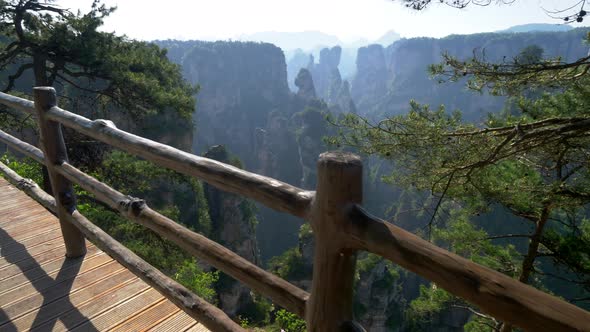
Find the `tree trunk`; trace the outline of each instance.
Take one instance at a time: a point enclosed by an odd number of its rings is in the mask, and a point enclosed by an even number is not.
[[[33,53],[33,68],[35,80],[35,87],[47,86],[46,67],[46,59],[44,55],[37,53]],[[42,167],[43,185],[43,190],[50,195],[54,195],[53,194],[48,172],[47,167],[43,165]]]
[[[535,231],[532,236],[529,244],[528,251],[522,264],[522,271],[518,281],[528,284],[530,276],[533,270],[533,265],[538,253],[538,249],[539,247],[542,234],[550,213],[550,204],[545,202],[543,209],[539,218],[536,223]]]
[[[549,216],[551,210],[550,203],[546,202],[543,206],[541,214],[536,222],[535,230],[532,236],[528,247],[528,251],[523,261],[522,265],[522,269],[521,273],[519,277],[519,281],[525,284],[528,284],[531,273],[532,274],[534,266],[534,262],[537,256],[541,238],[545,226]],[[503,324],[499,332],[511,332],[513,327],[509,324]]]

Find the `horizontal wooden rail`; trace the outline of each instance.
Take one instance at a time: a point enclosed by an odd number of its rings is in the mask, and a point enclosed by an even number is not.
[[[54,166],[56,172],[96,196],[97,199],[118,211],[127,218],[150,229],[161,236],[175,243],[188,252],[244,283],[253,289],[270,298],[276,303],[304,318],[306,301],[309,297],[308,293],[269,272],[262,269],[219,244],[203,236],[188,229],[153,210],[142,201],[125,195],[81,171],[67,163]],[[6,143],[14,149],[43,163],[43,153],[37,148],[19,140],[0,130],[0,142]]]
[[[375,253],[413,272],[434,282],[439,286],[477,306],[483,311],[496,318],[513,324],[528,331],[590,331],[590,313],[578,307],[531,287],[494,270],[482,266],[434,245],[409,232],[371,215],[358,206],[354,206],[350,212],[350,223],[347,230],[351,237],[351,244],[354,248]]]
[[[200,179],[222,190],[244,196],[255,200],[273,209],[300,217],[305,219],[315,192],[305,190],[268,177],[246,171],[233,166],[210,159],[194,155],[180,150],[118,129],[112,122],[103,120],[92,120],[56,107],[54,107],[45,114],[49,120],[58,122],[83,134],[155,163],[156,164]]]
[[[24,142],[5,132],[0,129],[0,141],[6,144],[15,150],[31,158],[37,162],[43,165],[44,163],[44,156],[42,151],[36,147]]]
[[[118,242],[88,220],[75,210],[72,214],[68,214],[69,222],[75,226],[89,239],[97,246],[149,285],[155,289],[193,318],[214,331],[242,332],[246,331],[232,320],[222,311],[199,297],[155,268]],[[33,181],[22,178],[0,161],[0,173],[4,174],[9,181],[52,212],[56,213],[57,208],[54,198],[43,191]]]
[[[313,192],[307,191],[274,179],[246,171],[230,165],[206,158],[197,156],[180,150],[118,129],[111,121],[103,120],[90,120],[82,116],[69,112],[58,107],[53,107],[46,113],[47,119],[55,121],[86,135],[153,162],[159,165],[200,179],[222,190],[238,194],[254,199],[271,208],[303,218],[305,217],[313,196]],[[0,103],[36,116],[36,111],[33,102],[4,93],[0,93]]]
[[[17,97],[6,93],[0,92],[0,102],[6,106],[37,117],[37,113],[35,107],[34,102],[29,100]]]

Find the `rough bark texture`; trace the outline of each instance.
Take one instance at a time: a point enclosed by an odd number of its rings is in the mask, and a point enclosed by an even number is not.
[[[59,218],[61,229],[65,244],[67,257],[72,258],[83,256],[86,252],[86,246],[83,234],[75,227],[67,221],[67,215],[72,213],[76,209],[75,196],[71,182],[55,172],[55,167],[60,164],[68,161],[68,158],[60,124],[47,119],[46,114],[48,110],[57,105],[56,94],[54,88],[44,87],[34,87],[35,105],[38,115],[41,138],[41,144],[44,151],[45,159],[45,163],[51,183],[51,190],[56,200],[58,209],[57,214]]]
[[[347,237],[343,232],[348,219],[346,211],[353,205],[362,203],[362,163],[358,157],[349,153],[335,152],[328,152],[321,155],[318,164],[318,178],[317,193],[312,207],[311,222],[315,237],[315,246],[312,287],[310,299],[308,303],[306,319],[308,331],[312,332],[327,331],[349,331],[353,321],[353,284],[356,260],[356,251],[347,246]]]
[[[48,118],[80,132],[86,135],[151,161],[161,166],[189,175],[194,176],[220,189],[252,198],[274,209],[301,217],[305,217],[313,195],[312,193],[271,178],[248,172],[232,166],[185,152],[126,132],[118,129],[111,123],[107,124],[105,120],[91,120],[55,107],[48,112]]]

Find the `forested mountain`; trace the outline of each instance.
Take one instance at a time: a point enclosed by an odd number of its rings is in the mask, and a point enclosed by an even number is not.
[[[414,99],[421,103],[434,105],[445,104],[448,109],[461,109],[465,117],[472,120],[482,120],[487,112],[501,109],[505,99],[492,97],[486,94],[478,95],[465,90],[463,85],[459,84],[442,85],[430,78],[427,70],[429,65],[440,62],[442,53],[447,52],[460,58],[468,58],[476,54],[490,61],[510,61],[527,46],[537,45],[543,49],[543,56],[549,58],[560,56],[567,62],[579,58],[588,54],[588,46],[582,42],[588,29],[584,28],[573,29],[557,27],[564,32],[548,31],[537,31],[536,26],[524,27],[518,26],[509,31],[522,31],[526,33],[487,33],[467,35],[455,35],[439,39],[431,38],[421,38],[403,39],[388,45],[375,44],[363,47],[358,50],[355,73],[350,82],[351,94],[359,113],[370,117],[406,113],[409,100]],[[301,68],[309,68],[314,66],[314,57],[305,60],[305,53],[301,52],[295,54],[288,64],[288,70],[294,75]],[[313,83],[326,81],[332,73],[324,71],[323,75],[317,72]],[[328,98],[327,94],[319,94],[323,99]]]
[[[284,55],[278,47],[268,43],[238,42],[163,41],[157,43],[170,50],[171,59],[181,64],[183,73],[187,80],[200,85],[201,89],[197,98],[193,152],[200,155],[213,145],[223,145],[243,162],[246,169],[277,178],[283,181],[312,189],[316,183],[310,179],[315,169],[315,157],[328,148],[320,141],[326,125],[321,114],[328,110],[327,105],[312,96],[291,93],[287,85],[287,75]],[[299,224],[294,218],[260,207],[258,231],[262,256],[264,260],[285,250],[296,243]],[[305,135],[309,130],[316,131]]]
[[[526,24],[514,26],[504,30],[498,31],[499,33],[506,32],[520,33],[527,32],[543,31],[544,32],[562,32],[569,31],[575,28],[571,26],[566,24],[550,24],[534,23]]]
[[[281,50],[272,45],[263,43],[219,42],[214,43],[165,41],[158,44],[169,49],[171,59],[181,64],[184,75],[190,81],[201,85],[195,116],[197,129],[192,151],[201,154],[210,145],[223,144],[243,160],[246,168],[307,188],[315,187],[315,159],[320,152],[330,148],[322,143],[321,138],[332,133],[334,129],[324,121],[324,113],[356,112],[371,119],[377,119],[386,115],[406,114],[411,99],[435,106],[444,103],[449,110],[461,109],[466,120],[478,122],[486,118],[489,112],[496,113],[505,107],[506,98],[468,92],[462,84],[441,84],[429,78],[427,69],[430,64],[440,62],[445,51],[459,58],[469,58],[475,54],[491,61],[512,61],[526,46],[540,47],[544,58],[560,56],[568,62],[588,54],[588,46],[582,42],[588,29],[576,29],[565,32],[493,33],[451,36],[440,39],[427,38],[403,39],[388,46],[372,45],[358,49],[355,75],[350,83],[343,79],[338,68],[342,52],[340,47],[322,49],[318,61],[301,52],[294,57],[288,68]],[[426,282],[413,275],[399,270],[372,256],[366,256],[359,261],[360,279],[357,304],[358,314],[365,327],[373,331],[406,331],[414,326],[403,318],[411,300],[419,295],[419,285]],[[297,221],[262,208],[259,212],[258,240],[263,262],[294,246],[270,263],[276,272],[304,287],[309,286],[311,250],[313,246],[307,229],[301,229],[297,245]],[[392,170],[378,158],[366,161],[367,172],[365,205],[378,214],[388,216],[396,215],[397,222],[412,230],[422,224],[424,216],[395,213],[411,209],[417,198],[416,193],[397,190],[381,182],[380,177]],[[431,318],[427,329],[441,331],[459,331],[470,315],[463,310],[443,311]],[[499,210],[481,217],[480,225],[487,224],[486,220],[514,218]],[[292,83],[299,93],[291,93],[287,85]],[[287,70],[291,72],[293,82],[287,82]],[[519,222],[514,220],[516,232]]]

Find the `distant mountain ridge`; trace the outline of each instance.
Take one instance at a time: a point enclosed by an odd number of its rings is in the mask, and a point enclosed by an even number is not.
[[[572,30],[573,28],[572,26],[564,24],[559,24],[537,23],[532,23],[530,24],[526,24],[514,26],[504,30],[496,31],[499,33],[503,33],[507,32],[518,33],[532,32],[536,31],[543,32],[563,32]]]

